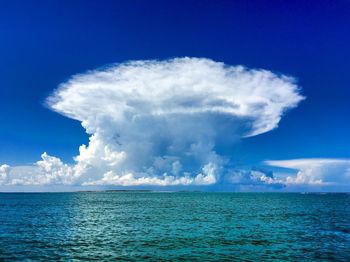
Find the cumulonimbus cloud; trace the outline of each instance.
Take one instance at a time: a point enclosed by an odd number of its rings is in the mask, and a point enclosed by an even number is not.
[[[57,158],[43,154],[41,161],[37,162],[36,167],[45,183],[56,183],[92,185],[203,185],[216,183],[231,158],[221,153],[221,147],[233,145],[239,139],[264,133],[276,128],[286,110],[296,107],[303,98],[293,78],[258,69],[251,70],[241,66],[231,66],[208,59],[198,58],[177,58],[170,60],[133,61],[114,65],[74,76],[60,86],[48,99],[48,106],[55,111],[68,117],[80,121],[89,136],[89,144],[81,146],[74,165],[68,166]]]

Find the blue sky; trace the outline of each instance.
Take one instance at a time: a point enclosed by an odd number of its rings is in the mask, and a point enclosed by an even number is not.
[[[149,1],[10,1],[1,3],[0,16],[0,50],[1,64],[0,73],[2,82],[0,86],[0,163],[16,166],[27,166],[35,163],[43,152],[59,157],[64,163],[73,164],[73,156],[79,155],[79,145],[88,143],[88,137],[80,122],[68,118],[54,112],[45,105],[45,101],[60,84],[68,80],[72,75],[113,63],[119,63],[130,60],[156,59],[161,60],[179,57],[202,57],[232,65],[243,65],[249,68],[262,68],[275,73],[281,73],[295,77],[305,99],[283,116],[277,128],[263,134],[239,140],[233,147],[221,149],[235,156],[235,163],[244,166],[256,166],[268,160],[303,159],[317,158],[328,159],[346,159],[350,157],[350,106],[348,102],[350,97],[350,75],[347,71],[350,66],[350,36],[348,32],[350,25],[350,1]]]

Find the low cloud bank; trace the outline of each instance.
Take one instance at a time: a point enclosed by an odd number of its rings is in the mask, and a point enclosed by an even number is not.
[[[297,172],[296,176],[287,176],[285,180],[285,184],[290,185],[300,185],[323,186],[350,186],[350,159],[337,159],[315,158],[305,159],[301,159],[266,161],[268,165],[296,170]]]
[[[225,167],[230,165],[232,156],[224,155],[222,148],[232,146],[240,139],[261,134],[273,130],[278,124],[286,111],[297,106],[303,98],[293,78],[258,69],[251,70],[240,66],[231,66],[208,59],[198,58],[177,58],[172,60],[158,61],[135,61],[119,64],[73,76],[70,80],[62,84],[47,101],[49,108],[70,118],[80,121],[89,136],[89,144],[80,146],[74,165],[67,165],[58,158],[44,153],[41,160],[25,172],[20,172],[7,166],[0,166],[0,184],[46,184],[89,185],[120,185],[124,186],[137,185],[206,185],[213,184],[229,174],[247,180],[247,175],[237,174]],[[267,185],[278,183],[272,177],[250,173],[250,179]]]

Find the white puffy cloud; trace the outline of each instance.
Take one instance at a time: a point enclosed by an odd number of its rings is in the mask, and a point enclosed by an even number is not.
[[[215,172],[215,167],[211,163],[204,166],[201,173],[200,173],[194,177],[191,177],[190,174],[184,174],[184,176],[178,177],[171,175],[164,174],[160,177],[155,176],[151,177],[146,174],[140,177],[135,177],[134,173],[129,173],[122,175],[116,175],[113,171],[109,171],[105,173],[102,179],[96,181],[83,183],[82,185],[116,185],[129,186],[148,185],[167,186],[190,185],[210,185],[216,183],[217,180]]]
[[[43,159],[35,163],[38,168],[37,173],[41,175],[41,179],[39,179],[41,185],[42,184],[71,184],[74,180],[74,173],[73,168],[63,163],[58,157],[49,156],[46,152],[41,155],[42,158]]]
[[[302,159],[284,160],[266,161],[266,164],[273,166],[297,170],[296,176],[287,176],[284,182],[288,185],[320,185],[318,186],[326,185],[350,185],[350,159],[336,159],[314,158],[309,159]]]
[[[281,188],[285,186],[285,181],[282,180],[274,177],[273,173],[261,170],[255,169],[250,170],[244,169],[240,169],[242,170],[234,170],[227,175],[226,179],[230,184],[246,186],[266,186],[276,188]]]
[[[89,144],[80,146],[74,165],[65,165],[60,159],[44,154],[35,166],[36,179],[31,174],[23,183],[35,183],[48,184],[53,183],[91,185],[206,185],[216,183],[225,172],[225,165],[229,164],[231,158],[222,154],[220,150],[223,145],[232,146],[239,139],[264,133],[276,128],[286,110],[296,107],[303,98],[293,78],[258,69],[250,70],[241,66],[231,66],[208,59],[196,58],[177,58],[172,60],[158,61],[136,61],[118,64],[74,76],[65,83],[61,84],[48,100],[48,106],[55,111],[73,119],[80,121],[89,136]],[[270,177],[260,179],[270,184]]]
[[[0,167],[0,184],[5,185],[42,185],[63,184],[67,185],[71,184],[74,180],[73,167],[67,165],[63,163],[58,157],[49,156],[46,152],[41,155],[42,159],[31,166],[17,166],[11,167],[4,165]]]
[[[6,181],[8,177],[8,174],[10,170],[10,166],[5,164],[3,165],[1,165],[0,168],[0,185],[4,184]]]

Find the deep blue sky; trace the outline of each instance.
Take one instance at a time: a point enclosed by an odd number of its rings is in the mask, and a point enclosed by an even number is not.
[[[278,159],[308,157],[350,157],[350,72],[350,1],[165,1],[0,1],[0,98],[0,163],[15,165],[29,164],[38,160],[44,150],[69,162],[78,152],[78,145],[87,142],[87,136],[79,123],[52,112],[43,105],[45,99],[57,85],[74,74],[110,63],[136,59],[161,59],[182,56],[206,57],[229,64],[242,64],[248,67],[263,68],[296,76],[307,99],[283,118],[279,128],[266,134],[244,140],[231,151],[243,162],[255,162],[267,159]]]

